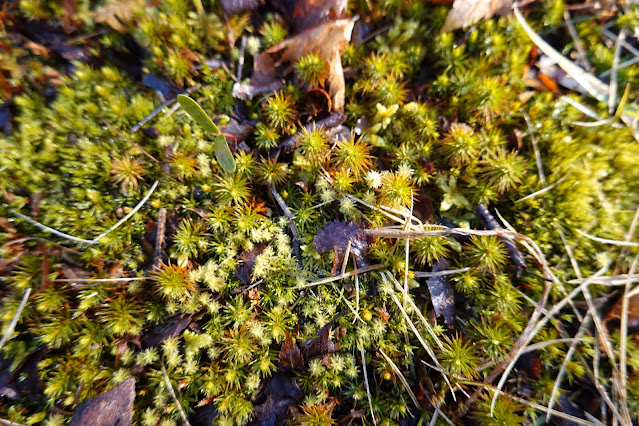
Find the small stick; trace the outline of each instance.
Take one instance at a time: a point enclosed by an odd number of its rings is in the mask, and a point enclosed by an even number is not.
[[[381,264],[374,264],[347,272],[341,275],[333,277],[329,277],[315,282],[306,284],[304,287],[310,287],[328,283],[340,280],[351,276],[358,275],[375,270],[382,268],[385,265]]]
[[[587,106],[582,104],[575,100],[565,95],[561,97],[561,101],[562,100],[574,107],[586,115],[594,119],[600,121],[605,119],[602,117],[593,110]]]
[[[166,208],[163,207],[158,210],[158,217],[156,231],[156,238],[154,252],[154,256],[153,269],[155,270],[159,269],[162,261],[162,248],[164,244],[166,225]]]
[[[30,294],[32,290],[31,288],[27,288],[24,293],[21,301],[9,325],[5,334],[0,342],[0,350],[11,336],[20,318],[21,313],[25,307]]]
[[[544,173],[542,160],[537,141],[535,136],[533,127],[532,122],[527,113],[522,113],[528,127],[534,152],[537,167],[539,176],[540,182],[543,187],[547,186],[546,178]]]
[[[177,407],[183,422],[185,426],[191,426],[183,409],[176,395],[172,385],[169,379],[163,358],[161,364],[161,369],[163,374],[164,380],[167,387],[172,398],[176,404]]]
[[[119,136],[131,144],[139,150],[145,155],[157,164],[160,164],[160,162],[140,146],[132,140],[123,134],[109,123],[105,121],[104,120],[104,124],[111,130]]]
[[[621,241],[615,240],[596,237],[578,229],[575,229],[578,233],[592,240],[605,244],[622,246],[631,247],[639,247],[639,243],[632,242],[628,241]]]
[[[422,409],[416,397],[410,387],[404,376],[394,362],[385,354],[381,348],[378,348],[378,350],[389,364],[393,370],[397,375],[404,386],[407,392],[411,398],[413,402],[418,409]]]
[[[293,219],[293,215],[291,211],[275,188],[272,186],[270,186],[270,192],[280,208],[282,209],[283,213],[289,220],[289,228],[293,237],[292,245],[294,254],[296,258],[298,264],[301,268],[302,262],[301,249],[299,239],[300,241],[300,234],[295,222]]]
[[[556,182],[548,186],[519,199],[515,201],[515,203],[519,203],[533,198],[537,196],[550,191],[556,187],[560,182],[564,180],[564,178],[561,178]]]
[[[130,277],[128,278],[113,278],[91,279],[55,279],[54,282],[97,282],[95,283],[104,282],[119,282],[138,281],[151,279],[148,277]]]
[[[567,25],[568,30],[573,40],[576,49],[579,56],[579,59],[586,70],[592,69],[592,66],[588,60],[586,52],[573,23],[571,20],[570,14],[568,10],[564,10],[564,18]]]
[[[625,30],[622,29],[619,34],[617,38],[614,55],[613,61],[611,69],[611,78],[609,87],[608,102],[609,114],[612,115],[615,113],[617,96],[618,86],[618,76],[617,71],[618,71],[620,55],[621,51],[621,47],[626,35]]]
[[[586,332],[592,318],[589,311],[587,315],[583,320],[566,354],[561,366],[553,387],[547,409],[548,409],[547,413],[546,422],[549,422],[552,416],[552,409],[554,406],[556,398],[568,364],[576,351],[577,345],[582,339],[583,334]]]
[[[350,250],[352,241],[349,238],[347,245],[344,257],[344,260],[343,260],[340,274],[342,275],[345,274],[349,256],[350,256]]]
[[[360,353],[362,360],[363,369],[365,385],[366,389],[369,406],[370,411],[372,420],[374,425],[377,424],[373,408],[368,377],[366,364],[365,359],[365,352],[363,348],[364,347],[360,347]]]
[[[627,281],[622,298],[620,333],[621,338],[620,347],[619,365],[620,375],[620,392],[619,396],[621,401],[621,410],[626,420],[630,421],[630,417],[627,398],[627,380],[628,376],[627,367],[627,344],[628,322],[629,299],[628,295],[631,285],[629,279]],[[636,268],[639,256],[635,256],[629,271],[629,275],[633,274]],[[631,236],[630,232],[628,235]]]
[[[435,272],[426,272],[418,271],[414,272],[414,277],[417,278],[438,277],[456,274],[466,272],[472,269],[469,267],[463,267],[465,268],[451,270],[447,270]]]
[[[80,238],[67,234],[44,225],[16,211],[12,211],[12,214],[22,219],[43,230],[51,233],[62,238],[72,241],[90,245],[93,244],[93,241]]]
[[[136,213],[144,204],[150,197],[155,190],[160,181],[156,180],[151,187],[147,193],[143,198],[130,212],[114,225],[91,241],[90,244],[91,245],[98,243],[101,238],[102,238],[120,226]]]
[[[7,426],[28,426],[23,424],[22,424],[12,421],[4,419],[0,419],[0,425]]]

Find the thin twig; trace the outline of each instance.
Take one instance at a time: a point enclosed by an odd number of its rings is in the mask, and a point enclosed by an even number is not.
[[[385,265],[381,264],[374,264],[347,272],[341,275],[333,277],[329,277],[321,280],[310,283],[304,285],[304,287],[310,287],[324,284],[336,281],[342,280],[342,279],[356,275],[360,275],[368,272],[382,268]]]
[[[522,113],[528,127],[533,149],[540,182],[543,188],[547,186],[545,174],[543,168],[543,164],[537,141],[535,136],[532,122],[527,113]]]
[[[25,307],[30,294],[32,290],[31,288],[27,288],[24,293],[21,301],[11,321],[8,326],[4,336],[0,342],[0,350],[11,336],[20,318],[21,313]]]
[[[345,274],[348,261],[350,255],[350,251],[352,242],[349,238],[345,252],[344,259],[342,263],[340,274],[342,275]]]
[[[364,378],[367,395],[371,417],[374,425],[378,424],[377,423],[374,412],[372,402],[368,377],[366,364],[365,357],[365,352],[363,347],[359,347],[362,360]]]
[[[459,269],[439,271],[437,272],[425,272],[419,271],[413,272],[414,277],[416,278],[437,277],[451,275],[466,272],[472,269],[469,267],[465,267]]]
[[[293,252],[299,266],[302,267],[302,260],[300,244],[300,240],[301,236],[294,220],[292,212],[286,204],[281,196],[273,186],[270,186],[270,190],[271,194],[284,214],[287,218],[289,222],[289,228],[291,232],[292,236],[292,242]]]
[[[587,106],[582,104],[568,96],[564,95],[560,99],[574,107],[586,115],[594,119],[600,121],[605,119],[593,110]]]
[[[92,240],[90,244],[92,245],[98,243],[100,239],[119,227],[135,214],[146,202],[150,197],[158,186],[159,182],[160,181],[156,180],[151,187],[147,193],[137,205],[125,216],[115,224],[107,230]]]
[[[389,364],[393,370],[399,378],[413,402],[418,409],[422,409],[416,397],[405,378],[401,371],[397,366],[384,352],[380,347],[378,350]]]
[[[556,182],[539,190],[532,193],[515,201],[515,203],[519,203],[533,198],[539,195],[543,194],[552,190],[553,189],[560,183],[565,179],[563,177]]]
[[[592,69],[592,66],[588,60],[586,51],[583,45],[580,40],[576,29],[571,19],[570,14],[568,10],[564,10],[564,17],[569,33],[573,40],[579,59],[586,70]]]
[[[93,240],[88,240],[76,237],[73,236],[54,229],[42,224],[20,213],[15,211],[11,211],[12,214],[18,217],[43,230],[51,233],[57,236],[68,240],[85,244],[93,244]]]
[[[605,276],[591,282],[593,284],[608,286],[624,286],[628,283],[635,283],[639,282],[639,274],[621,274],[619,275]],[[582,278],[580,279],[574,279],[567,282],[570,284],[580,284],[587,280]]]
[[[167,212],[166,208],[163,207],[158,210],[158,216],[156,228],[155,243],[154,252],[153,269],[156,270],[160,268],[162,261],[162,251],[164,244],[165,235],[166,229],[166,220]]]
[[[496,396],[502,395],[506,397],[540,411],[544,411],[548,412],[548,408],[536,403],[506,393],[498,389],[494,386],[488,385],[482,382],[478,382],[467,380],[459,382],[464,384],[487,388],[494,392]],[[555,416],[580,424],[592,426],[598,424],[555,410],[551,410]]]
[[[590,324],[591,317],[590,312],[582,322],[580,327],[575,335],[574,339],[569,348],[565,356],[554,384],[547,409],[547,416],[546,421],[549,422],[552,416],[552,411],[559,389],[567,368],[568,364],[572,358],[576,350],[578,343],[582,341],[582,336],[587,330]]]
[[[615,113],[617,96],[618,86],[618,76],[617,72],[619,65],[619,60],[621,51],[622,43],[625,39],[626,34],[623,28],[619,33],[616,42],[614,56],[611,69],[611,77],[608,96],[609,96],[608,102],[608,106],[609,114],[612,115]]]
[[[630,419],[627,397],[627,380],[628,376],[627,367],[627,349],[628,320],[629,300],[628,294],[630,290],[630,280],[627,281],[622,298],[620,333],[621,339],[619,353],[620,389],[620,395],[619,393],[622,411],[626,420]],[[629,275],[633,274],[636,268],[639,256],[635,256],[632,263],[629,271]],[[630,232],[628,235],[631,236]]]
[[[113,278],[91,279],[80,279],[82,278],[74,279],[55,279],[54,282],[119,282],[138,281],[151,279],[148,277],[131,277],[129,278]]]
[[[183,422],[185,426],[191,426],[184,411],[178,399],[171,383],[169,379],[163,358],[161,364],[161,369],[164,379],[164,380],[169,392],[177,407]]]
[[[639,243],[632,242],[628,241],[622,241],[602,238],[596,237],[578,229],[575,229],[578,233],[594,241],[599,242],[605,244],[622,246],[629,247],[639,247]]]

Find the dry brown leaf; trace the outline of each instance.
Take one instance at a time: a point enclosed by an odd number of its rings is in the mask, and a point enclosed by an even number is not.
[[[253,85],[264,85],[268,82],[276,79],[276,68],[286,62],[293,64],[300,58],[310,53],[315,53],[329,64],[329,74],[328,79],[329,89],[334,111],[343,111],[345,96],[345,84],[341,60],[341,56],[350,40],[355,19],[349,18],[347,19],[340,19],[316,26],[284,41],[270,48],[255,58],[255,67],[251,83]],[[276,59],[278,53],[280,57]]]
[[[455,0],[453,6],[441,31],[452,31],[461,28],[467,27],[483,19],[487,19],[496,14],[502,13],[512,8],[513,0]]]
[[[131,20],[137,11],[144,6],[145,0],[116,0],[109,4],[101,7],[92,14],[96,23],[105,23],[118,32],[125,32],[126,30],[124,24]]]
[[[116,425],[120,426],[131,425],[135,395],[135,388],[136,378],[129,377],[109,392],[100,394],[93,398],[86,400],[79,405],[69,423],[69,426],[109,426]]]
[[[349,249],[349,253],[355,256],[358,267],[363,267],[367,265],[366,258],[368,252],[369,242],[367,237],[359,226],[352,222],[343,222],[335,220],[322,227],[314,238],[314,246],[318,253],[323,253],[334,250],[335,254],[333,265],[332,275],[338,275],[338,269],[343,264],[347,248]]]

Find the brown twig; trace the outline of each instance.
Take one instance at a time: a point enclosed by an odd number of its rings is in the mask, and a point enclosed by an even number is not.
[[[187,426],[191,426],[183,409],[178,399],[171,383],[169,379],[165,365],[164,360],[162,360],[161,365],[161,370],[164,377],[164,381],[172,398],[176,404],[184,425]]]
[[[154,253],[153,270],[159,269],[162,262],[162,250],[164,243],[166,227],[166,208],[163,207],[158,210],[158,217],[156,231],[156,238],[155,242]]]

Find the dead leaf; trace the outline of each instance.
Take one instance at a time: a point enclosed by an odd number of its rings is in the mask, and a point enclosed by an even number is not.
[[[335,345],[330,338],[331,326],[328,324],[318,332],[317,337],[306,342],[302,346],[302,353],[306,361],[317,357],[335,353]]]
[[[115,30],[124,33],[126,30],[125,24],[132,20],[136,12],[142,8],[145,2],[144,0],[117,0],[107,5],[102,6],[93,13],[93,18],[96,23],[105,23]]]
[[[290,407],[298,404],[304,399],[304,394],[294,379],[284,374],[276,374],[267,380],[257,393],[253,401],[254,405],[254,419],[249,425],[254,426],[281,425],[285,424],[291,418]]]
[[[318,253],[324,253],[334,249],[335,255],[332,274],[335,275],[338,268],[342,265],[348,244],[350,240],[350,251],[355,257],[358,267],[366,266],[366,257],[368,250],[368,239],[361,228],[352,222],[342,222],[337,220],[328,224],[319,230],[314,239],[314,246]]]
[[[345,84],[343,70],[341,62],[341,56],[350,40],[355,20],[354,18],[346,18],[328,22],[314,27],[284,41],[255,56],[253,75],[251,79],[251,86],[268,86],[278,80],[277,68],[285,63],[294,64],[300,58],[310,53],[315,53],[329,65],[328,83],[334,111],[343,111],[345,96]]]
[[[123,426],[132,424],[133,405],[135,396],[135,387],[136,379],[130,376],[109,392],[104,393],[83,402],[77,408],[68,426]]]
[[[331,329],[336,320],[350,311],[345,310],[340,312],[336,315],[318,331],[316,337],[308,340],[301,345],[302,353],[306,361],[316,357],[332,354],[338,349],[330,338]]]
[[[190,324],[193,315],[187,315],[185,316],[175,316],[168,319],[164,322],[152,328],[143,334],[141,338],[141,345],[143,349],[156,346],[166,339],[172,337],[177,336]]]
[[[332,104],[330,97],[326,91],[320,88],[315,88],[308,91],[303,95],[301,105],[302,103],[304,109],[303,114],[311,119],[316,120],[324,118],[331,112]]]
[[[236,272],[236,277],[245,285],[251,284],[251,274],[255,264],[255,260],[257,256],[263,252],[266,247],[266,244],[260,243],[254,246],[250,251],[246,251],[242,252],[239,256],[239,260],[241,261],[241,266],[239,266]]]
[[[295,345],[289,332],[285,330],[285,339],[282,345],[282,347],[279,353],[279,367],[282,372],[288,372],[299,373],[304,370],[304,360],[299,348]]]
[[[384,322],[384,323],[388,324],[388,320],[390,319],[390,315],[386,308],[385,301],[381,309],[376,307],[374,309],[375,311]]]
[[[449,281],[447,276],[433,276],[428,279],[427,283],[435,313],[439,316],[443,316],[446,323],[450,329],[454,326],[455,311],[454,296],[454,291],[452,286]],[[438,261],[433,265],[432,272],[441,272],[449,269],[450,264],[447,260],[443,259]]]
[[[639,329],[639,295],[635,295],[628,299],[628,327],[630,333],[636,333]],[[622,308],[623,300],[623,296],[613,305],[609,312],[606,316],[605,320],[607,321],[612,319],[616,319],[621,320],[623,311]]]
[[[512,6],[514,0],[455,0],[453,6],[448,15],[445,23],[441,30],[445,32],[467,27],[483,19],[488,19],[497,14],[501,14],[509,10]]]

